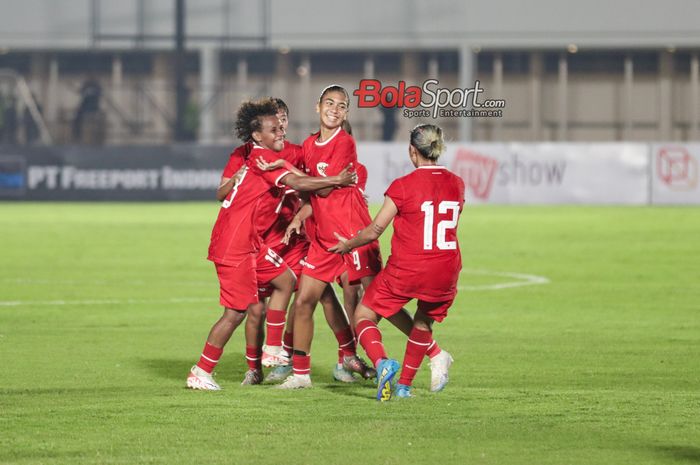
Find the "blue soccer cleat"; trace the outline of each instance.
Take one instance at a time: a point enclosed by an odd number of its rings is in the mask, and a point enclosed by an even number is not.
[[[391,359],[382,359],[377,366],[377,376],[378,382],[376,399],[381,402],[389,401],[391,398],[393,389],[395,384],[394,379],[399,370],[400,366],[397,360]]]
[[[406,385],[402,384],[397,384],[395,389],[393,393],[393,397],[400,398],[410,398],[414,396],[411,392],[411,386]]]

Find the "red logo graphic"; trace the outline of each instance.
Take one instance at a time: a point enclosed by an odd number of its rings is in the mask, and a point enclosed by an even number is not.
[[[472,191],[475,197],[484,200],[488,200],[498,166],[498,160],[481,155],[466,149],[459,149],[452,166],[452,171],[461,177],[464,181],[468,189]]]
[[[371,108],[380,105],[387,108],[400,107],[414,108],[420,104],[422,92],[420,87],[414,86],[406,86],[406,81],[398,81],[398,87],[388,86],[384,88],[379,80],[371,79],[364,79],[360,81],[360,87],[352,93],[358,97],[358,108]]]
[[[698,161],[683,147],[666,147],[660,149],[657,153],[656,165],[658,177],[672,189],[681,190],[690,190],[695,188],[698,183]]]

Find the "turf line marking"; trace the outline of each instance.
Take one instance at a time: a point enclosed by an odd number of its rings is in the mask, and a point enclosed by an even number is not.
[[[517,281],[510,281],[502,283],[482,285],[458,285],[458,289],[471,291],[478,290],[498,290],[526,286],[548,284],[552,281],[545,277],[529,274],[510,272],[501,272],[479,269],[463,269],[460,274],[467,274],[491,276],[503,277],[515,279]]]
[[[175,304],[192,303],[213,302],[217,300],[213,298],[171,298],[167,299],[105,299],[83,300],[48,300],[42,301],[22,300],[0,301],[0,307],[10,307],[28,305],[57,306],[66,305],[114,305],[151,303],[158,304]]]

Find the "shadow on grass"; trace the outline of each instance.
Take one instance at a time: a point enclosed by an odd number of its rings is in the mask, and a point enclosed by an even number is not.
[[[693,446],[667,445],[662,446],[655,446],[654,449],[656,452],[679,461],[688,462],[700,463],[700,447]]]
[[[376,385],[369,383],[364,383],[359,381],[355,383],[332,384],[328,384],[322,387],[325,391],[344,396],[371,400],[375,398],[376,390]]]
[[[184,382],[190,369],[197,360],[187,359],[141,359],[137,362],[153,375],[160,378]],[[245,361],[241,356],[239,360],[235,358],[230,357],[222,361],[215,370],[216,379],[229,381],[242,379],[247,367]]]

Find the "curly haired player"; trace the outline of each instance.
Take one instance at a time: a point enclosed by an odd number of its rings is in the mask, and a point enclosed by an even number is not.
[[[187,378],[187,386],[192,389],[219,390],[220,386],[213,379],[212,372],[219,361],[226,343],[245,317],[248,306],[258,302],[256,258],[263,245],[257,227],[261,199],[270,189],[290,187],[298,191],[309,191],[339,186],[347,186],[354,182],[356,177],[347,166],[335,176],[316,178],[293,173],[290,168],[280,168],[270,171],[264,171],[258,168],[254,160],[250,159],[225,198],[212,231],[208,259],[214,262],[220,284],[220,301],[225,311],[211,329],[200,360],[191,370]],[[270,162],[276,160],[284,145],[284,134],[277,116],[277,106],[270,98],[255,102],[245,102],[239,109],[235,126],[238,137],[244,142],[253,141],[256,156]]]

